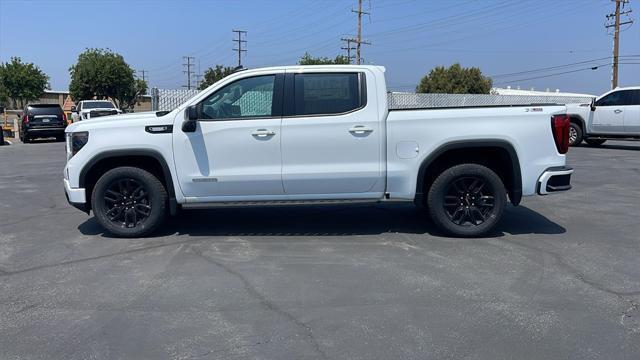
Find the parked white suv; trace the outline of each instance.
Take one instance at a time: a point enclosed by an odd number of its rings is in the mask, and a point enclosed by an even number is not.
[[[214,84],[171,112],[122,115],[128,121],[95,120],[73,124],[67,128],[67,163],[64,170],[64,185],[69,203],[87,212],[92,209],[100,224],[112,234],[127,237],[147,235],[161,225],[166,214],[182,209],[229,205],[313,204],[367,202],[410,202],[427,207],[435,224],[446,233],[458,236],[478,236],[491,231],[501,218],[508,199],[514,205],[519,204],[523,195],[546,194],[570,189],[571,168],[564,165],[568,147],[569,120],[564,106],[518,106],[442,109],[389,109],[384,68],[375,66],[334,65],[280,67],[241,71]]]
[[[589,104],[573,104],[567,105],[567,111],[571,119],[570,140],[570,145],[578,145],[584,140],[587,144],[596,146],[601,145],[608,139],[640,139],[640,86],[633,87],[617,88],[606,93],[595,99]]]
[[[72,118],[74,122],[91,119],[92,118],[121,114],[123,112],[115,106],[112,101],[106,100],[85,100],[80,102],[74,107],[72,107]]]

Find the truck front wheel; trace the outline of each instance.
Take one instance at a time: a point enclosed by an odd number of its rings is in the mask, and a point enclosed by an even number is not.
[[[570,123],[569,134],[569,145],[572,146],[577,146],[581,144],[583,140],[583,136],[584,136],[582,129],[577,123],[573,122]]]
[[[486,234],[492,230],[501,218],[506,204],[506,190],[499,176],[489,168],[476,164],[464,164],[454,166],[444,171],[435,179],[428,192],[427,205],[431,218],[438,227],[448,234],[460,237],[476,237]]]
[[[99,223],[110,233],[119,237],[139,237],[147,235],[154,231],[162,222],[166,214],[167,202],[167,193],[163,185],[154,175],[147,171],[136,167],[119,167],[110,170],[100,177],[94,187],[91,198],[93,211]]]

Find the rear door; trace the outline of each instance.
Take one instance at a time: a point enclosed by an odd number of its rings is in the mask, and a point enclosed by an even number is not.
[[[640,135],[640,89],[636,89],[634,90],[630,90],[631,94],[630,100],[630,104],[625,111],[624,116],[624,122],[625,132],[635,135]]]
[[[375,96],[368,98],[367,93],[376,94],[374,81],[367,83],[365,72],[358,71],[348,72],[340,72],[303,70],[287,73],[285,83],[285,115],[282,122],[282,174],[284,189],[287,195],[304,195],[309,198],[380,198],[384,190],[381,161],[382,132],[377,109]]]

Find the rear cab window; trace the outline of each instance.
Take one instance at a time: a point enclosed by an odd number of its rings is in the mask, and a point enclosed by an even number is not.
[[[366,104],[366,94],[365,77],[364,73],[358,72],[324,72],[320,73],[305,73],[293,74],[294,107],[292,115],[299,116],[324,115],[338,115],[354,111],[363,108]]]

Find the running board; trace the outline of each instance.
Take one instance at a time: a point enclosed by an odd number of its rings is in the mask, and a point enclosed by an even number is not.
[[[381,199],[372,199],[344,200],[336,199],[338,200],[291,200],[269,201],[245,201],[223,202],[186,203],[181,205],[183,209],[202,209],[226,207],[251,207],[282,206],[305,205],[346,205],[350,204],[354,205],[361,204],[373,204],[380,203]]]

